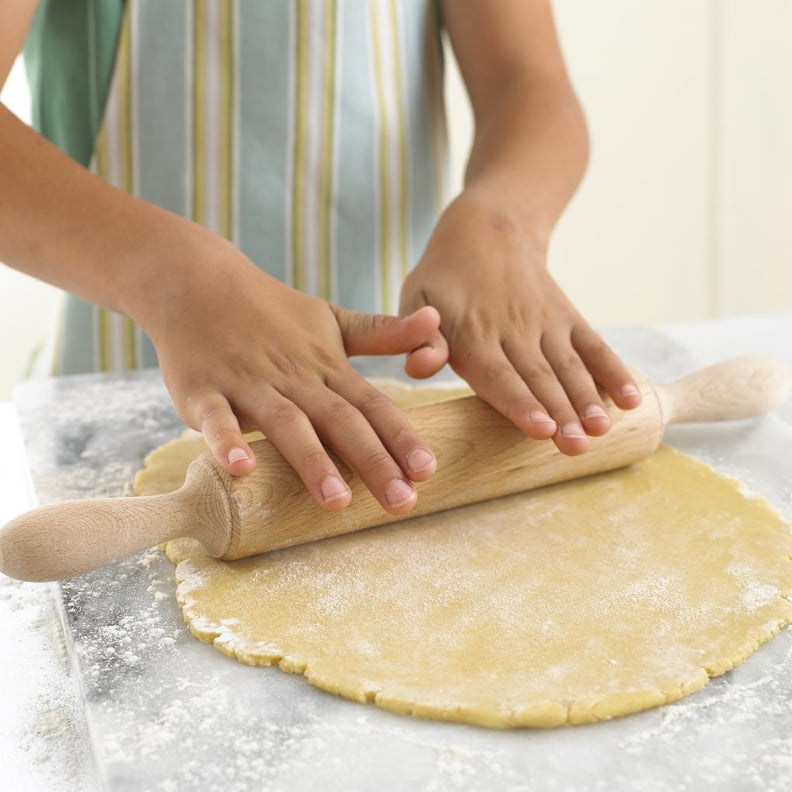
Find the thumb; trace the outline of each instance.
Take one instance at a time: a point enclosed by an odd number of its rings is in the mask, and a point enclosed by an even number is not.
[[[417,379],[423,379],[433,376],[448,362],[449,352],[448,344],[442,333],[438,330],[426,343],[410,351],[405,362],[405,372],[411,377]]]
[[[355,312],[336,306],[332,307],[341,332],[347,356],[366,355],[391,355],[407,353],[428,343],[438,330],[440,322],[440,317],[436,309],[427,305],[407,316],[402,317]]]

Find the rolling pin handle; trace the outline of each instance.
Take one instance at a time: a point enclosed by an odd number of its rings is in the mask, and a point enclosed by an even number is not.
[[[197,539],[219,555],[226,545],[230,520],[227,494],[209,464],[201,459],[192,464],[183,488],[173,493],[157,496],[76,500],[47,505],[17,517],[0,530],[0,573],[22,580],[41,582],[69,578],[172,539],[188,536]]]
[[[660,403],[664,424],[736,420],[755,417],[775,409],[787,399],[792,389],[792,370],[782,362],[766,356],[746,356],[727,360],[696,372],[668,385],[655,388]]]

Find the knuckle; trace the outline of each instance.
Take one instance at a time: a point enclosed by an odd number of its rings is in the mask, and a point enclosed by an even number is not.
[[[528,365],[524,368],[523,377],[526,382],[535,382],[554,377],[554,373],[551,367],[545,361],[537,362]]]
[[[572,395],[572,402],[575,406],[578,412],[585,410],[588,407],[593,405],[605,408],[595,390],[582,390]]]
[[[504,363],[494,363],[486,366],[483,373],[484,375],[485,381],[500,383],[510,378],[515,373],[511,365]]]
[[[289,402],[279,403],[271,412],[269,423],[276,427],[287,426],[299,422],[302,416],[302,412],[293,404]]]
[[[506,411],[507,417],[511,420],[524,416],[535,410],[540,409],[540,406],[536,400],[528,397],[523,397],[511,401],[506,407]]]
[[[223,425],[204,432],[204,436],[207,442],[214,447],[221,446],[229,442],[232,438],[236,438],[239,433],[234,427],[227,425]]]
[[[377,314],[371,317],[372,321],[372,327],[375,331],[382,330],[387,328],[391,321],[391,317],[384,314]]]
[[[404,448],[415,444],[417,440],[415,433],[413,430],[406,426],[399,426],[392,434],[390,440],[392,445],[397,448]]]
[[[198,410],[198,418],[201,426],[214,422],[218,419],[222,418],[223,414],[227,408],[215,402],[202,405]]]
[[[268,356],[271,363],[279,372],[290,377],[301,376],[304,371],[304,367],[302,363],[291,356],[280,353],[274,351],[270,351]]]
[[[560,358],[555,365],[555,369],[558,374],[562,376],[572,375],[578,373],[583,367],[582,362],[577,354],[572,354],[570,353]]]
[[[600,401],[593,381],[588,373],[585,378],[580,379],[572,383],[568,383],[565,387],[566,394],[571,406],[579,407]]]
[[[363,389],[357,399],[357,405],[362,412],[372,412],[390,408],[394,405],[393,401],[386,395],[374,387],[368,387]]]
[[[333,422],[338,422],[347,423],[356,420],[359,415],[358,409],[344,399],[338,399],[332,401],[327,408],[327,418]]]
[[[370,449],[363,452],[361,460],[363,466],[362,471],[373,471],[380,470],[384,468],[391,468],[395,465],[394,461],[388,452],[382,448],[377,449]]]
[[[314,343],[311,347],[311,352],[313,359],[315,359],[322,369],[327,370],[331,370],[338,367],[339,362],[337,353],[333,350],[327,348],[325,344]]]
[[[303,470],[315,472],[328,466],[330,461],[328,456],[324,448],[313,446],[304,450],[300,457],[300,465]]]
[[[591,351],[586,353],[586,360],[590,369],[601,377],[610,378],[616,378],[622,376],[626,369],[622,362],[614,352],[602,341],[602,345]]]
[[[211,410],[201,415],[200,430],[209,446],[216,448],[236,442],[240,435],[239,426],[231,412],[226,409]]]
[[[573,347],[593,353],[602,352],[609,352],[610,348],[601,335],[585,322],[582,321],[573,327],[570,337]]]
[[[614,357],[614,353],[608,344],[599,337],[594,337],[587,341],[584,347],[586,355],[595,358],[608,359]]]

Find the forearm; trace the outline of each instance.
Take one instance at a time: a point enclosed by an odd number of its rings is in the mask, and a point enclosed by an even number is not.
[[[153,294],[175,290],[196,250],[222,244],[222,240],[196,224],[133,197],[102,182],[24,124],[0,104],[0,261],[105,307],[125,313],[140,321],[148,319]]]
[[[515,77],[510,84],[476,113],[476,132],[466,171],[465,192],[484,197],[489,205],[493,202],[544,246],[555,224],[580,182],[588,160],[588,135],[581,108],[568,84],[544,83]]]
[[[500,216],[502,229],[516,225],[521,233],[533,235],[535,244],[545,245],[555,223],[579,183],[587,162],[588,142],[584,118],[569,80],[554,23],[550,0],[445,0],[442,5],[443,18],[473,109],[476,125],[475,139],[466,175],[465,199],[481,199],[481,205]]]

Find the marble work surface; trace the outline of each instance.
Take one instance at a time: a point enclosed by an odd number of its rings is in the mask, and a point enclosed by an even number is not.
[[[173,567],[156,549],[53,587],[63,623],[67,655],[75,665],[81,708],[73,723],[85,768],[76,773],[74,790],[311,790],[423,789],[428,790],[697,790],[705,788],[779,790],[792,788],[792,631],[786,629],[741,666],[680,703],[610,722],[548,731],[498,731],[413,719],[336,698],[274,668],[247,668],[191,638],[175,603]],[[179,433],[180,425],[156,372],[116,377],[84,377],[28,384],[19,389],[17,403],[38,503],[68,498],[126,494],[145,453]],[[792,426],[776,415],[724,426],[674,427],[665,439],[764,494],[792,521]],[[695,368],[695,358],[667,334],[640,328],[606,334],[627,361],[661,383]],[[364,374],[395,375],[394,365],[363,360]]]

